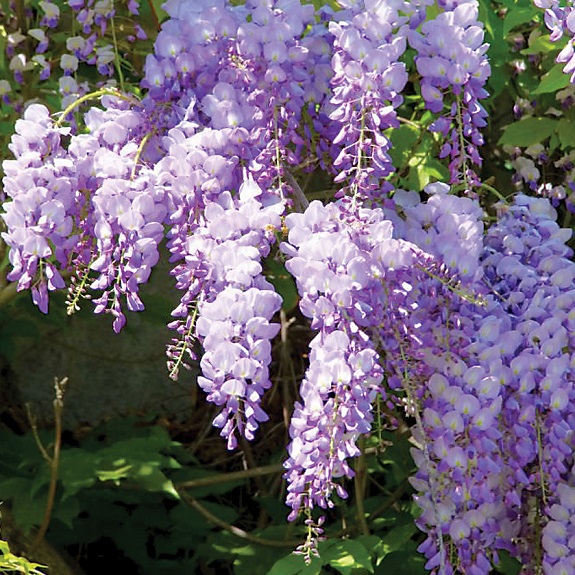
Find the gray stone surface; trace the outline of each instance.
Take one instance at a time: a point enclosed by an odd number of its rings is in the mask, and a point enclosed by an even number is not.
[[[165,326],[170,319],[169,313],[179,296],[172,286],[174,281],[164,273],[154,273],[150,285],[145,286],[142,297],[147,309],[138,313],[127,312],[128,323],[120,334],[115,334],[111,328],[112,318],[108,315],[94,316],[92,302],[84,300],[81,312],[67,318],[63,295],[52,298],[48,317],[41,314],[29,301],[31,295],[24,293],[2,314],[0,332],[14,333],[9,340],[4,339],[4,375],[1,382],[3,403],[14,401],[28,402],[41,425],[49,425],[53,418],[54,378],[68,377],[69,381],[66,393],[63,421],[66,428],[74,429],[85,424],[92,426],[112,417],[135,415],[149,416],[162,415],[184,420],[192,416],[191,390],[195,383],[195,373],[182,370],[178,383],[168,379],[164,349],[174,333]]]

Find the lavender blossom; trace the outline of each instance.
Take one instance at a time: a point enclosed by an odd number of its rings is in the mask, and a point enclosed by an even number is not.
[[[76,182],[73,163],[67,157],[61,143],[62,136],[67,135],[69,130],[55,125],[47,109],[39,104],[32,104],[25,110],[23,118],[16,122],[16,131],[9,146],[16,159],[4,161],[4,191],[12,201],[5,203],[3,217],[8,230],[2,233],[2,237],[10,249],[9,255],[12,268],[8,275],[9,281],[16,281],[18,290],[30,289],[34,303],[46,314],[48,310],[48,292],[65,286],[59,268],[65,268],[77,238],[73,229],[73,221],[78,209],[75,199]]]
[[[337,170],[336,181],[347,181],[352,194],[360,198],[374,198],[392,190],[383,180],[394,170],[388,153],[391,143],[383,133],[387,128],[398,126],[395,110],[403,101],[401,94],[407,80],[405,65],[398,61],[407,46],[403,26],[406,20],[393,5],[386,9],[376,4],[359,3],[330,24],[329,30],[334,36],[332,65],[334,73],[331,83],[334,92],[329,102],[329,118],[337,122],[338,130],[333,139],[334,151],[333,167]]]
[[[430,126],[430,130],[442,134],[446,140],[439,157],[449,157],[451,161],[449,166],[452,184],[463,183],[468,188],[476,183],[477,178],[471,165],[481,166],[482,160],[478,150],[484,140],[480,131],[486,124],[487,113],[479,101],[488,96],[484,86],[491,69],[486,56],[488,45],[483,42],[483,30],[478,18],[478,5],[476,0],[468,0],[447,8],[434,19],[425,20],[420,33],[414,30],[408,32],[409,43],[418,53],[414,61],[421,76],[421,93],[429,110],[442,115]],[[447,108],[447,113],[442,112]]]

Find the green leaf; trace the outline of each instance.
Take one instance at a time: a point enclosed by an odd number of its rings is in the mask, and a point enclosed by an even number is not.
[[[499,562],[495,566],[495,570],[499,573],[506,575],[518,575],[521,570],[521,565],[518,560],[510,556],[508,552],[504,550],[498,552]]]
[[[0,26],[0,78],[4,79],[7,75],[6,72],[8,68],[6,58],[6,50],[8,39],[6,30],[4,26]],[[6,13],[10,14],[11,10],[10,7],[8,7]]]
[[[447,181],[449,177],[448,171],[446,167],[438,161],[431,157],[426,155],[425,157],[419,156],[416,161],[424,160],[422,163],[410,162],[410,164],[413,168],[410,172],[409,181],[413,183],[412,189],[421,190],[432,181]]]
[[[358,541],[367,549],[370,554],[371,559],[374,566],[378,565],[381,561],[384,556],[385,556],[386,552],[382,539],[376,535],[364,535],[355,539]]]
[[[298,302],[298,292],[293,278],[286,269],[284,265],[280,262],[269,256],[264,263],[266,277],[275,288],[277,292],[283,299],[282,307],[284,311],[288,312],[295,308]]]
[[[557,135],[559,139],[560,144],[563,149],[570,148],[575,148],[575,131],[572,122],[565,118],[560,120],[557,127]]]
[[[321,558],[313,558],[308,566],[306,564],[302,556],[291,553],[291,554],[275,562],[271,569],[268,571],[267,575],[318,575],[321,573],[323,562]]]
[[[357,540],[350,539],[334,541],[327,551],[323,552],[320,545],[319,551],[324,563],[329,565],[339,571],[344,575],[350,575],[354,569],[365,569],[373,574],[373,567],[370,555],[365,546]]]
[[[419,138],[420,130],[414,126],[406,124],[402,124],[399,128],[391,130],[390,135],[390,139],[392,143],[392,147],[389,152],[395,166],[403,166],[413,153],[413,147]]]
[[[158,22],[161,23],[168,19],[170,17],[167,13],[163,8],[164,0],[151,0],[151,4],[153,5],[154,11],[158,19]]]
[[[197,540],[205,538],[211,530],[214,527],[200,515],[198,511],[187,505],[177,505],[169,511],[169,517],[172,527],[169,539],[170,544],[177,548],[178,547],[185,548],[189,546],[190,540]]]
[[[405,524],[395,527],[389,531],[386,535],[382,537],[383,548],[385,555],[399,550],[403,550],[406,544],[410,541],[414,534],[419,531],[413,522]]]
[[[11,478],[0,482],[0,491],[2,495],[3,500],[10,500],[18,496],[21,492],[25,492],[29,491],[30,483],[29,479],[21,478]]]
[[[147,490],[160,492],[171,495],[174,499],[179,499],[179,495],[173,484],[161,470],[150,464],[142,464],[132,471],[134,471],[131,478],[137,480],[138,484]]]
[[[520,25],[530,22],[539,11],[536,7],[532,6],[527,7],[515,7],[507,12],[504,22],[503,31],[504,36],[507,36],[511,30]]]
[[[35,477],[46,464],[42,458],[37,445],[31,433],[21,436],[15,435],[7,430],[0,433],[0,444],[2,447],[2,456],[0,459],[0,476],[14,477],[15,475],[24,476],[29,480]],[[40,430],[39,435],[42,442],[45,446],[53,438]]]
[[[500,145],[507,145],[523,147],[527,147],[541,142],[550,136],[555,131],[558,121],[554,119],[537,117],[528,117],[507,126],[498,143]]]
[[[78,491],[88,488],[95,484],[98,478],[95,468],[95,461],[94,454],[82,449],[66,449],[61,452],[59,471],[59,479],[64,489],[62,496],[62,500],[76,495]]]
[[[560,63],[553,66],[549,72],[542,77],[539,86],[532,92],[536,94],[549,93],[553,93],[566,87],[570,84],[570,75],[564,73],[563,71],[564,63]]]
[[[160,451],[179,445],[171,440],[164,429],[157,427],[145,428],[143,436],[116,441],[103,447],[93,444],[91,449],[74,448],[62,451],[59,478],[64,488],[63,499],[75,495],[78,491],[92,486],[97,481],[111,481],[118,484],[123,480],[130,480],[147,491],[161,492],[177,498],[177,493],[172,482],[162,470],[167,469],[178,469],[181,465],[173,458],[166,455]]]
[[[146,490],[162,492],[178,498],[177,492],[172,483],[159,468],[176,468],[180,466],[174,459],[157,452],[159,447],[164,445],[163,438],[151,436],[147,438],[135,438],[117,442],[101,452],[96,471],[98,478],[102,480],[111,478],[116,481],[123,479],[134,481]]]
[[[55,506],[53,512],[53,518],[58,520],[71,529],[73,529],[75,521],[81,511],[79,499],[75,497],[70,497],[65,500],[58,501]]]
[[[393,552],[387,555],[378,566],[375,571],[375,575],[426,575],[429,573],[425,568],[425,560],[416,550],[411,551],[401,551]]]
[[[130,472],[132,468],[132,464],[127,464],[123,465],[124,460],[118,460],[113,464],[118,466],[113,469],[101,470],[95,470],[95,474],[97,478],[101,481],[110,481],[119,486],[121,480],[130,477]]]
[[[549,34],[545,34],[535,38],[530,44],[528,48],[523,49],[520,53],[524,55],[536,55],[541,53],[548,54],[552,54],[559,51],[564,43],[556,42],[551,42]]]
[[[25,532],[29,532],[35,526],[40,525],[43,518],[46,502],[46,498],[33,498],[29,490],[29,482],[26,486],[22,485],[22,489],[13,495],[12,502],[13,512],[14,518],[18,524]]]
[[[31,562],[28,559],[14,555],[11,551],[8,543],[4,540],[0,540],[0,572],[5,573],[7,572],[12,573],[17,572],[29,575],[44,575],[38,568],[45,568],[45,566]]]

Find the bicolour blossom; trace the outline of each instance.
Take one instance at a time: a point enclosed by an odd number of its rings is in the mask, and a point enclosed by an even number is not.
[[[439,157],[450,157],[451,183],[464,183],[468,186],[473,184],[477,178],[472,165],[480,166],[482,162],[478,149],[484,142],[481,130],[486,124],[487,113],[480,101],[488,96],[484,86],[490,73],[490,67],[486,54],[489,45],[484,42],[483,26],[478,20],[478,3],[473,0],[458,3],[450,9],[446,7],[436,18],[426,20],[421,27],[421,32],[410,30],[408,36],[410,44],[418,52],[414,62],[421,77],[421,94],[429,110],[438,114],[438,118],[429,128],[446,138]]]
[[[16,159],[4,161],[4,192],[12,201],[5,203],[2,216],[8,230],[2,233],[3,239],[10,248],[9,255],[12,268],[8,275],[9,280],[16,281],[18,290],[30,289],[34,303],[46,314],[48,310],[48,292],[65,287],[59,270],[65,267],[77,241],[73,223],[79,209],[76,193],[76,182],[74,165],[67,156],[62,145],[62,136],[68,135],[69,129],[56,126],[47,108],[39,104],[32,104],[25,111],[23,117],[16,122],[14,135],[9,146]]]
[[[316,506],[325,508],[333,506],[333,495],[346,496],[345,487],[336,479],[354,476],[348,460],[358,454],[357,439],[370,431],[373,419],[372,405],[377,393],[383,393],[379,352],[370,337],[370,327],[380,321],[384,270],[394,254],[396,261],[409,261],[409,247],[391,238],[392,226],[380,210],[360,210],[354,213],[346,203],[324,205],[314,200],[303,214],[294,213],[287,216],[285,222],[290,233],[281,250],[287,255],[286,268],[295,278],[301,298],[300,309],[311,321],[311,327],[318,332],[311,344],[310,363],[300,387],[300,400],[296,403],[290,426],[290,442],[285,476],[288,482],[287,504],[291,507],[289,518],[294,520],[302,510],[306,515]],[[308,538],[313,539],[313,531],[308,531]]]
[[[214,421],[215,427],[222,428],[221,435],[226,438],[229,449],[236,448],[239,435],[252,440],[260,422],[269,419],[260,404],[264,392],[271,387],[269,368],[271,361],[271,341],[277,334],[281,326],[269,322],[281,306],[281,297],[267,285],[260,283],[261,287],[250,287],[246,290],[228,286],[216,294],[212,301],[203,301],[199,304],[196,334],[205,349],[200,364],[202,376],[198,377],[198,384],[207,395],[207,400],[223,408]]]
[[[548,200],[518,195],[513,206],[502,206],[498,223],[488,230],[483,265],[485,276],[498,298],[509,319],[508,326],[501,330],[493,344],[487,343],[476,350],[482,362],[492,361],[504,351],[511,357],[502,367],[502,380],[505,384],[503,421],[502,452],[506,455],[507,515],[520,537],[515,552],[524,565],[533,565],[536,560],[532,538],[539,527],[524,519],[523,509],[535,504],[540,506],[544,524],[543,559],[546,573],[560,572],[564,568],[555,529],[562,504],[569,510],[566,495],[574,487],[571,471],[573,464],[572,440],[575,433],[573,411],[575,395],[572,351],[575,343],[573,317],[575,265],[571,259],[573,251],[566,245],[572,231],[560,228],[556,221],[556,213]]]
[[[202,374],[197,383],[207,394],[207,399],[223,408],[214,421],[231,450],[240,436],[252,440],[259,423],[268,418],[259,405],[263,394],[271,385],[269,370],[271,359],[271,341],[279,331],[279,325],[269,322],[281,306],[281,298],[262,274],[261,260],[269,254],[271,244],[275,241],[274,231],[281,226],[280,216],[284,208],[280,201],[265,206],[260,203],[262,191],[252,178],[246,177],[235,198],[225,190],[213,200],[204,202],[202,217],[181,221],[174,228],[174,232],[186,231],[186,236],[173,235],[170,245],[175,260],[183,259],[174,269],[178,287],[183,292],[180,304],[173,312],[175,319],[170,325],[179,335],[168,348],[168,364],[172,377],[176,379],[180,367],[186,367],[193,352],[194,341],[199,341],[204,351],[200,364]]]
[[[334,74],[331,83],[333,94],[327,107],[329,118],[336,123],[337,131],[333,137],[333,167],[337,172],[336,181],[345,181],[354,195],[361,197],[376,197],[390,191],[389,185],[383,181],[394,169],[388,152],[391,144],[384,132],[390,127],[398,127],[398,122],[395,110],[403,101],[401,94],[407,81],[407,72],[404,64],[399,60],[406,48],[406,39],[402,26],[406,22],[394,6],[385,7],[376,3],[360,2],[330,23],[329,30],[334,35],[332,66]]]

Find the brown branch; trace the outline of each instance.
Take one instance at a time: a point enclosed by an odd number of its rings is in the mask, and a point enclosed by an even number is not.
[[[294,193],[296,199],[300,209],[305,210],[309,206],[309,202],[299,185],[295,179],[285,166],[284,170],[284,175],[289,185]]]
[[[358,442],[361,453],[356,459],[355,464],[355,470],[354,485],[357,520],[363,535],[370,535],[370,530],[366,519],[364,501],[367,469],[365,455],[365,437],[362,435]]]
[[[62,424],[63,398],[68,378],[66,377],[61,380],[54,378],[55,395],[54,404],[55,426],[55,433],[53,453],[50,462],[50,480],[47,501],[43,520],[34,540],[32,547],[36,548],[44,538],[49,526],[55,499],[58,477],[58,472],[60,460],[62,433]]]
[[[259,477],[282,472],[284,469],[283,464],[270,464],[270,465],[221,474],[216,476],[206,477],[191,480],[180,483],[176,486],[176,490],[186,489],[190,489],[223,483],[232,482],[238,480]]]
[[[184,501],[197,511],[205,518],[216,526],[229,532],[239,538],[252,543],[267,547],[288,548],[293,549],[302,544],[302,540],[283,540],[283,541],[264,538],[253,535],[239,528],[224,521],[213,514],[194,498],[183,491],[178,491]]]

